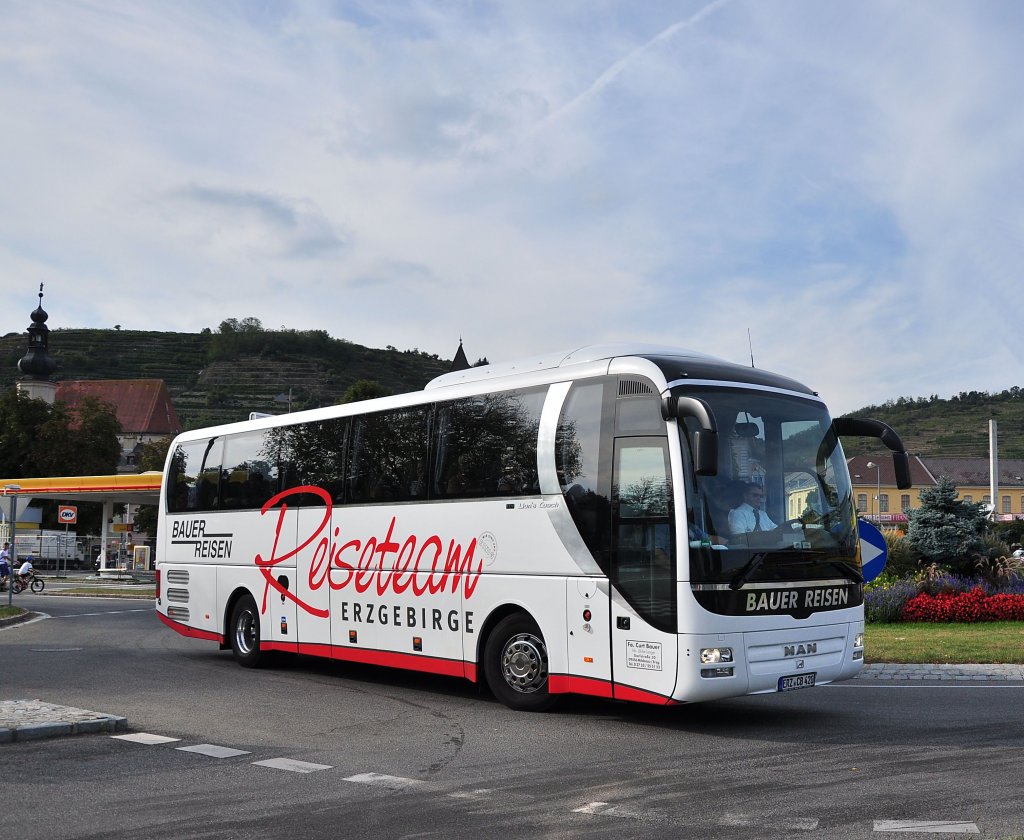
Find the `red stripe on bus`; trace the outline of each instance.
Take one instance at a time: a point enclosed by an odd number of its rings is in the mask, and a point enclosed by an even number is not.
[[[658,705],[673,705],[679,703],[670,697],[645,690],[619,684],[615,684],[614,689],[614,698],[620,700]]]
[[[162,613],[156,612],[157,616],[163,623],[183,636],[217,642],[223,644],[223,637],[217,633],[188,626],[169,618]]]
[[[549,678],[549,691],[553,694],[575,694],[609,698],[613,698],[612,687],[609,681],[594,678],[569,675],[557,675],[551,674]]]
[[[299,643],[295,652],[305,655],[418,671],[449,676],[466,677],[475,682],[476,670],[475,665],[457,660],[451,660],[427,656],[325,644],[311,643]]]
[[[260,646],[261,650],[286,652],[287,653],[299,653],[299,643],[293,642],[261,641]]]

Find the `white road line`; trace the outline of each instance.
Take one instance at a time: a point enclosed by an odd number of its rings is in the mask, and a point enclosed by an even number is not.
[[[974,822],[939,821],[885,820],[875,820],[873,831],[878,832],[929,833],[980,834],[980,830]]]
[[[253,765],[300,773],[311,773],[321,770],[332,769],[332,765],[326,765],[307,762],[284,758],[277,758],[263,761],[252,762]]]
[[[779,819],[767,818],[762,815],[752,815],[730,814],[726,813],[717,820],[719,825],[735,827],[756,826],[778,830],[812,831],[817,829],[819,825],[819,820],[815,818],[783,818]]]
[[[579,808],[574,809],[572,813],[579,813],[637,820],[660,820],[664,818],[651,812],[647,812],[605,802],[595,801]]]
[[[199,744],[199,745],[179,747],[174,749],[182,751],[201,754],[217,758],[225,758],[251,754],[247,751],[231,748],[210,744]]]
[[[181,739],[148,733],[132,733],[128,734],[110,736],[111,738],[133,742],[143,744],[155,745],[179,741]]]
[[[344,778],[345,781],[382,787],[394,790],[400,790],[419,785],[424,783],[418,780],[375,773],[363,773]]]
[[[103,616],[119,614],[143,612],[154,612],[154,608],[149,608],[131,609],[97,612],[51,616],[53,618],[66,618],[89,617]]]
[[[451,792],[447,794],[450,798],[461,799],[474,799],[490,797],[493,793],[493,789],[476,789],[469,791],[459,791]]]

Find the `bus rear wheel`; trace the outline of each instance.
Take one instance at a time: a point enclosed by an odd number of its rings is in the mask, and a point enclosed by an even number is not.
[[[239,599],[232,611],[228,631],[230,646],[235,660],[244,667],[258,667],[264,657],[260,647],[260,622],[259,615],[255,602],[251,596],[246,595]]]
[[[489,636],[484,651],[484,675],[491,690],[497,699],[510,708],[522,711],[542,711],[551,707],[556,700],[548,691],[548,658],[545,643],[537,625],[530,617],[522,613],[516,613],[501,620]]]

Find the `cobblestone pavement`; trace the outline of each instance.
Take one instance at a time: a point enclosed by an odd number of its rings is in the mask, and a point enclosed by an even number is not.
[[[62,706],[37,700],[0,700],[0,743],[104,732],[123,731],[127,729],[127,718],[73,707]]]
[[[948,681],[967,682],[1004,681],[1019,682],[1024,681],[1024,665],[984,664],[961,664],[957,665],[937,664],[916,665],[904,664],[867,664],[857,679],[861,680],[904,681]]]

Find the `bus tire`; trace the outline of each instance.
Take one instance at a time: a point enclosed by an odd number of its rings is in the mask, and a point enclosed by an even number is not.
[[[544,640],[535,622],[525,613],[514,613],[499,621],[490,634],[485,645],[483,669],[489,687],[498,700],[512,709],[522,711],[542,711],[551,707],[556,700],[548,691],[548,657]]]
[[[248,594],[241,597],[236,603],[232,611],[228,629],[229,641],[234,659],[244,667],[252,668],[260,666],[264,658],[260,646],[260,620],[255,601]]]

